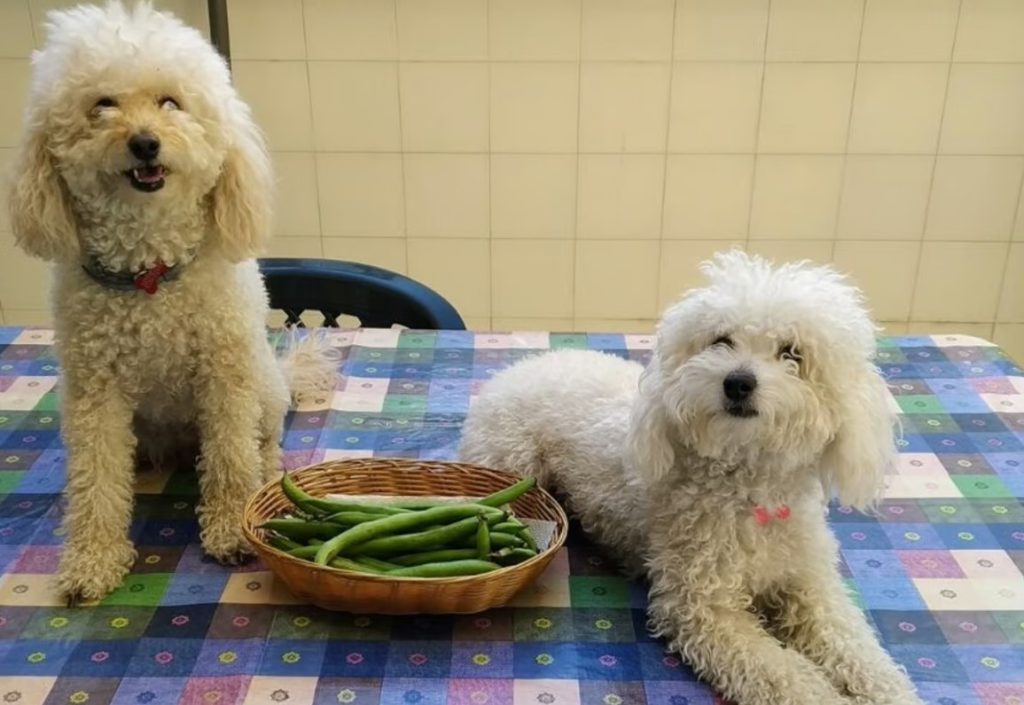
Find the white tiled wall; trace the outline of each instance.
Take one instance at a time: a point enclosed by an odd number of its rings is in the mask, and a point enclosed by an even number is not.
[[[474,327],[648,329],[661,308],[699,279],[694,264],[719,249],[734,245],[782,259],[807,257],[836,264],[863,285],[878,316],[891,332],[959,330],[994,338],[1024,358],[1024,213],[1018,214],[1024,170],[1024,3],[1019,0],[229,0],[235,79],[267,133],[281,182],[273,253],[335,257],[376,263],[417,277],[446,294]],[[24,95],[28,50],[37,43],[40,0],[6,0],[0,6],[0,85],[8,96]],[[44,300],[33,269],[0,238],[0,304],[9,323],[37,316]],[[14,139],[21,105],[12,99],[0,104],[0,162]],[[202,23],[205,2],[165,2]]]

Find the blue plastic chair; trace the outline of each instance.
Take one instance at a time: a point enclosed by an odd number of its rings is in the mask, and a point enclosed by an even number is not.
[[[301,313],[311,310],[322,313],[324,327],[339,327],[337,318],[342,315],[356,316],[364,327],[388,328],[396,324],[419,330],[465,330],[464,322],[454,307],[435,291],[403,275],[373,266],[337,260],[289,258],[259,259],[259,266],[264,278],[272,309],[282,310],[287,318],[285,325],[302,327]]]

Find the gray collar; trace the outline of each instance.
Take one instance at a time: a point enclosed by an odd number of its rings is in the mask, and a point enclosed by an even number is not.
[[[160,282],[170,282],[176,280],[181,274],[183,265],[178,264],[168,267],[158,260],[152,267],[136,272],[126,272],[109,270],[103,266],[95,256],[90,256],[82,266],[83,271],[94,281],[104,287],[121,291],[141,290],[151,295],[157,292]]]

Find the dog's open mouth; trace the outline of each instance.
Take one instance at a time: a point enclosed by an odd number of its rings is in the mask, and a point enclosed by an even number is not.
[[[136,167],[125,172],[125,174],[133,188],[139,191],[146,192],[155,192],[164,186],[167,173],[167,169],[163,166],[159,164]]]
[[[738,418],[750,418],[758,416],[758,413],[756,409],[746,405],[738,404],[732,404],[725,407],[726,412],[731,416]]]

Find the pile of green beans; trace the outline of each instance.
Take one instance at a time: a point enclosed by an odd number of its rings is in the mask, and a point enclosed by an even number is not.
[[[502,508],[535,486],[535,478],[524,479],[502,490],[476,500],[457,503],[424,503],[369,504],[313,497],[301,489],[286,473],[281,480],[282,491],[295,508],[289,515],[267,521],[259,527],[267,532],[270,545],[296,558],[343,570],[402,578],[431,578],[476,575],[524,561],[538,554],[537,545],[527,526]]]

